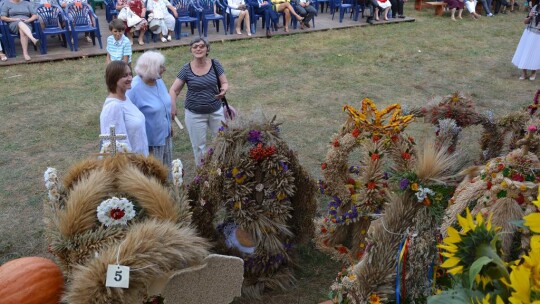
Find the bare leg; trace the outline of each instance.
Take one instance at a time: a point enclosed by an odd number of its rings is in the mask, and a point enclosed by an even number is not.
[[[247,11],[243,11],[245,12],[244,24],[246,28],[247,35],[249,36],[253,35],[251,33],[251,26],[249,13]]]
[[[290,11],[289,9],[285,9],[283,12],[285,17],[285,24],[284,31],[286,32],[290,31],[288,29],[288,26],[290,22],[291,18]]]
[[[141,29],[139,32],[139,34],[138,41],[139,45],[144,45],[144,35],[146,31],[145,29]]]
[[[302,21],[304,18],[296,13],[294,9],[291,5],[290,3],[286,2],[279,5],[278,11],[282,12],[280,11],[287,9],[289,10],[291,14],[293,14],[298,21]]]
[[[527,79],[527,71],[528,70],[524,69],[522,70],[522,74],[520,78],[518,79],[522,80]]]
[[[461,19],[462,19],[462,15],[463,9],[459,9],[458,12],[458,18]]]
[[[455,16],[456,8],[452,8],[451,11],[451,20],[456,21]]]
[[[532,73],[531,74],[529,78],[529,80],[534,80],[536,79],[536,75],[537,71],[535,70],[531,70]]]
[[[33,36],[30,29],[27,24],[23,22],[19,22],[18,25],[20,37],[21,45],[23,53],[25,60],[31,60],[31,58],[28,54],[28,41],[31,40],[34,45],[37,41],[37,39],[33,37]]]
[[[383,12],[383,16],[384,20],[388,21],[386,20],[388,20],[388,16],[387,16],[390,9],[390,7],[386,7],[388,8],[385,8]]]
[[[376,7],[374,13],[374,17],[376,21],[379,21],[379,11],[378,7]]]
[[[244,19],[245,15],[245,11],[241,11],[237,19],[236,18],[236,22],[235,29],[237,34],[240,35],[242,34],[241,30],[240,26],[241,27],[242,20]]]
[[[133,33],[131,30],[127,35],[129,40],[130,40],[131,45],[133,45]]]

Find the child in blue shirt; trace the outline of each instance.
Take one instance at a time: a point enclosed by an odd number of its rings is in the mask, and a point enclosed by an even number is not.
[[[129,65],[131,64],[132,50],[131,42],[124,34],[125,29],[125,25],[123,21],[119,19],[113,19],[109,24],[109,28],[112,33],[107,39],[107,58],[106,62],[107,64],[113,61],[124,61]]]

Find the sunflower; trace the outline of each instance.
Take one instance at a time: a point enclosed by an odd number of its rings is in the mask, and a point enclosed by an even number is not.
[[[496,235],[496,231],[491,224],[491,216],[486,222],[480,212],[474,219],[468,208],[465,217],[458,215],[458,222],[461,227],[461,232],[452,227],[448,227],[448,235],[438,247],[445,251],[441,254],[448,259],[440,266],[448,269],[448,273],[456,275],[467,272],[470,266],[480,257],[487,256],[493,260],[484,267],[480,273],[475,277],[475,281],[478,286],[482,285],[484,289],[493,279],[497,279],[503,276],[507,277],[507,272],[504,263],[500,258],[501,253],[501,244]]]
[[[511,267],[512,271],[510,275],[510,282],[506,284],[513,290],[508,301],[513,304],[523,304],[527,303],[540,304],[540,236],[533,236],[531,240],[531,249],[528,255],[523,257],[517,264]]]
[[[472,302],[475,304],[490,304],[492,303],[491,298],[491,294],[487,293],[480,301],[480,299],[476,299],[476,300]],[[500,296],[498,294],[495,299],[495,304],[504,304],[504,302]]]
[[[525,226],[528,226],[531,231],[536,233],[540,233],[540,213],[536,212],[537,213],[532,213],[524,217],[523,216]],[[540,186],[539,188],[539,193],[537,197],[537,200],[532,201],[533,204],[540,208]]]

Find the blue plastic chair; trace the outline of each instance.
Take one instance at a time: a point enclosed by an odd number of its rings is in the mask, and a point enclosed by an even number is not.
[[[203,25],[203,29],[204,37],[207,37],[208,29],[208,25],[209,21],[213,21],[216,27],[216,31],[219,32],[219,23],[220,19],[223,23],[223,26],[225,35],[227,35],[226,19],[224,13],[225,9],[219,1],[206,0],[202,0],[197,2],[193,2],[194,6],[199,12],[201,20]],[[214,14],[214,5],[216,5],[216,8],[218,15]],[[218,14],[220,10],[222,14]]]
[[[105,15],[107,22],[108,23],[112,21],[114,17],[114,16],[118,16],[118,12],[119,13],[116,8],[117,1],[115,0],[104,0],[105,6]]]
[[[7,56],[8,54],[11,50],[7,37],[7,36],[4,32],[4,28],[7,27],[6,23],[2,21],[0,21],[0,42],[2,45],[3,49],[3,53]]]
[[[343,0],[330,0],[330,7],[332,15],[332,21],[334,18],[335,13],[338,9],[339,11],[339,22],[342,23],[344,16],[345,12],[349,10],[350,9],[352,10],[353,5],[349,3],[344,3]]]
[[[69,45],[70,50],[73,51],[73,45],[72,47],[70,32],[67,25],[67,17],[63,11],[60,6],[53,5],[48,7],[42,5],[35,11],[41,19],[43,23],[44,27],[38,27],[40,32],[41,40],[41,54],[47,54],[47,36],[52,35],[63,35],[64,39],[63,46],[66,47]],[[61,26],[64,24],[64,28]]]
[[[235,21],[239,16],[236,16],[232,14],[232,12],[233,8],[228,5],[228,1],[226,0],[221,0],[221,4],[225,9],[227,24],[230,34],[233,34],[233,32]],[[250,32],[254,33],[253,32],[250,25]],[[251,21],[251,12],[250,14],[250,23]],[[248,9],[248,14],[249,12],[249,6]],[[246,26],[248,25],[243,25]]]
[[[12,58],[16,57],[16,52],[15,39],[20,39],[19,33],[14,34],[10,32],[9,28],[8,23],[4,22],[0,22],[1,32],[5,42],[4,45],[5,49],[5,53],[8,58]],[[38,29],[40,28],[39,22],[40,21],[36,20],[31,23],[32,35],[36,38],[42,40]],[[37,50],[37,49],[34,45],[34,49]]]
[[[99,20],[88,4],[78,2],[81,5],[77,5],[77,3],[73,3],[67,6],[66,11],[74,44],[74,51],[78,51],[78,33],[84,33],[89,32],[94,46],[96,45],[95,41],[97,37],[99,44],[101,50],[102,48],[102,44],[101,35],[99,27]],[[95,24],[92,25],[91,18],[93,18]]]
[[[317,1],[313,1],[313,3],[315,7],[317,10],[318,11],[320,6],[320,10],[322,14],[324,11],[324,6],[326,2],[326,10],[327,12],[330,5],[330,0],[315,0]]]
[[[194,35],[194,29],[197,28],[199,36],[201,36],[200,21],[201,21],[199,15],[195,9],[194,5],[192,0],[172,0],[171,4],[176,8],[178,16],[176,19],[175,28],[175,36],[177,40],[181,39],[181,33],[182,23],[190,23],[191,27],[191,34]]]

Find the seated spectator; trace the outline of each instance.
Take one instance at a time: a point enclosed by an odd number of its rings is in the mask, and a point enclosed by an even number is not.
[[[60,2],[60,6],[64,9],[69,5],[73,3],[77,3],[88,4],[87,0],[59,0]],[[92,40],[88,32],[85,32],[84,36],[85,36],[86,41],[90,43],[92,42]],[[94,24],[93,20],[91,20],[89,21],[93,24]],[[63,27],[65,26],[64,24]],[[88,18],[90,19],[90,17]]]
[[[450,8],[451,14],[451,20],[456,21],[455,14],[456,10],[458,10],[458,18],[461,19],[462,19],[462,14],[464,6],[464,0],[445,0],[444,3],[445,1],[448,5],[449,10]]]
[[[486,13],[486,16],[490,17],[494,16],[493,15],[490,8],[491,8],[492,4],[492,0],[479,0],[482,5],[483,8]]]
[[[477,0],[465,0],[465,5],[470,14],[473,19],[479,19],[480,17],[480,15],[479,14],[475,12],[475,9],[477,4]]]
[[[389,0],[377,0],[377,6],[375,6],[375,10],[374,15],[376,21],[379,21],[379,10],[381,9],[383,10],[382,12],[383,18],[386,22],[388,19],[388,13],[391,7],[391,4]]]
[[[1,43],[0,46],[0,61],[5,62],[3,61],[7,61],[7,56],[4,54]]]
[[[500,12],[500,13],[505,14],[507,13],[506,10],[510,5],[507,0],[495,0],[495,5],[494,12],[492,13],[497,14]]]
[[[391,4],[392,18],[405,18],[404,13],[404,4],[405,0],[390,0]]]
[[[279,17],[275,11],[274,11],[270,2],[265,0],[247,0],[248,4],[253,7],[254,13],[265,16],[264,17],[266,31],[266,35],[268,38],[272,36],[270,29],[270,22],[273,22],[276,26],[279,20]]]
[[[174,30],[176,18],[178,16],[176,8],[167,0],[148,0],[147,5],[147,10],[151,13],[149,16],[149,26],[151,31],[155,34],[159,34],[162,42],[171,41]],[[169,9],[172,11],[173,15],[170,14],[167,9]]]
[[[291,18],[290,14],[293,14],[297,20],[301,22],[304,18],[297,14],[294,9],[291,5],[289,0],[272,0],[274,10],[279,13],[283,13],[285,17],[285,24],[284,31],[288,33],[288,26],[290,23]]]
[[[146,6],[142,0],[118,0],[116,8],[119,11],[125,7],[129,8],[132,12],[142,19],[140,22],[130,27],[128,25],[127,20],[124,21],[126,28],[125,32],[131,43],[133,46],[133,37],[135,32],[138,32],[138,45],[144,45],[143,37],[145,33],[148,28],[148,23],[145,18],[146,14]]]
[[[33,4],[27,1],[17,0],[6,0],[2,7],[0,15],[2,21],[7,22],[11,33],[20,35],[20,39],[23,55],[26,61],[31,61],[31,58],[28,54],[28,43],[29,39],[37,48],[40,42],[39,39],[35,38],[32,33],[31,24],[33,21],[39,19],[35,11]]]
[[[310,28],[310,22],[317,13],[317,11],[315,7],[311,5],[311,1],[309,0],[298,0],[298,4],[295,7],[297,13],[304,18],[300,23],[300,28],[304,30],[304,27]]]
[[[106,45],[107,52],[106,63],[108,64],[112,61],[123,61],[130,65],[131,61],[132,53],[132,49],[131,44],[128,38],[124,35],[125,25],[123,21],[119,19],[113,19],[109,24],[109,29],[112,34],[107,39],[107,47]]]
[[[245,4],[244,0],[228,0],[228,5],[231,9],[231,14],[234,16],[239,16],[236,19],[235,26],[236,34],[241,35],[241,26],[243,20],[244,24],[248,36],[251,36],[250,19],[249,13]]]

